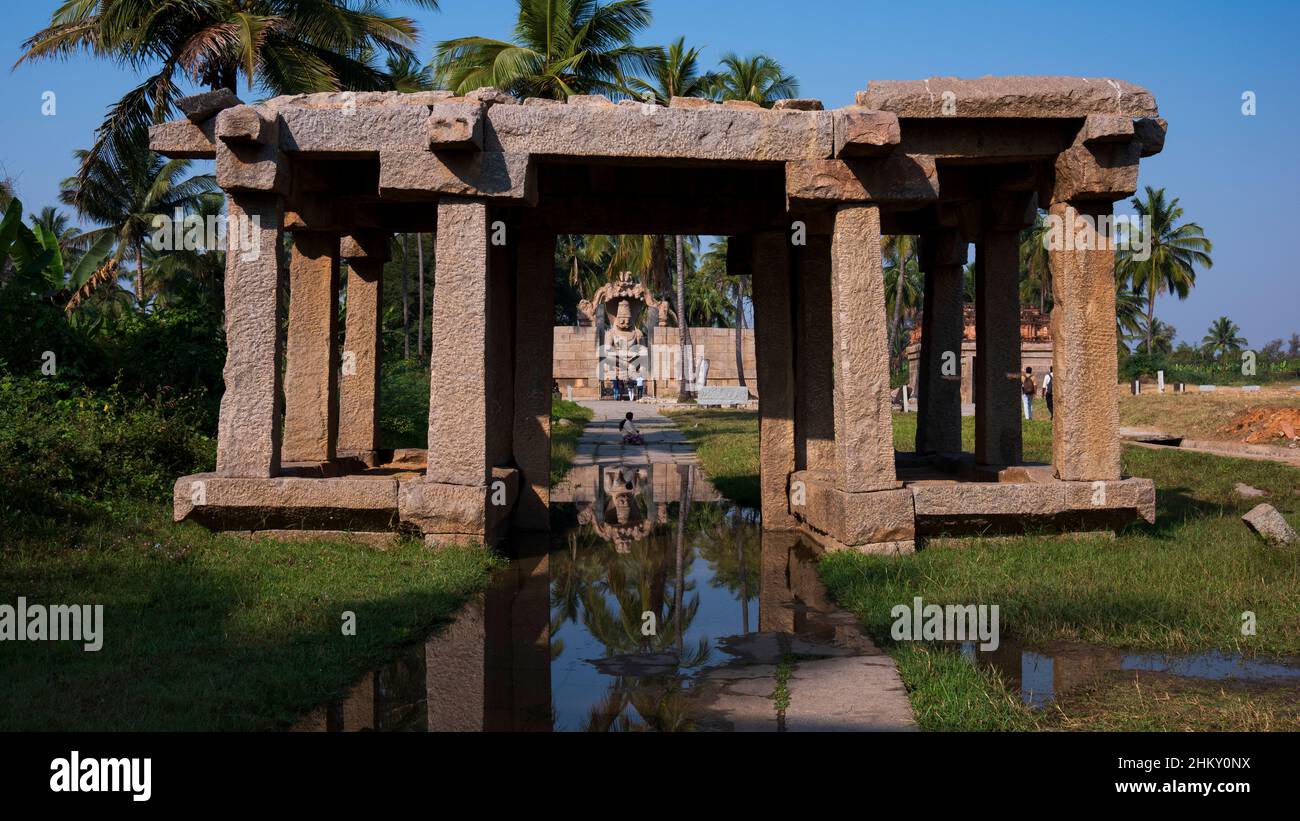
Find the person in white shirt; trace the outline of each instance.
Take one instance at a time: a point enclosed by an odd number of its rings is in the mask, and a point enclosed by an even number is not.
[[[635,426],[633,422],[633,412],[628,412],[623,420],[620,421],[619,426],[624,444],[640,445],[644,445],[644,439]]]
[[[1043,384],[1044,397],[1049,415],[1049,420],[1053,416],[1053,393],[1052,389],[1053,377],[1053,368],[1049,365],[1049,373],[1045,376]]]

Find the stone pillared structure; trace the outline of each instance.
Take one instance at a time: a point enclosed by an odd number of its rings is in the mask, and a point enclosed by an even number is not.
[[[226,91],[185,99],[182,118],[150,129],[153,150],[170,157],[212,158],[243,242],[227,254],[226,321],[228,348],[215,473],[181,478],[175,489],[176,517],[241,531],[418,529],[430,541],[495,538],[507,528],[547,528],[554,237],[561,232],[729,235],[730,262],[752,276],[760,405],[762,514],[766,529],[806,529],[830,546],[881,552],[909,551],[929,533],[1042,525],[1094,529],[1155,516],[1153,483],[1120,475],[1112,249],[1074,245],[1053,250],[1053,360],[1058,381],[1052,466],[1023,465],[1017,390],[1020,360],[1016,238],[1040,206],[1056,216],[1099,218],[1136,190],[1139,160],[1161,150],[1166,130],[1151,93],[1123,81],[1091,78],[1007,77],[871,83],[853,105],[829,111],[813,100],[785,100],[769,111],[750,104],[675,98],[668,107],[593,97],[519,101],[499,92],[338,93],[283,97],[247,106]],[[391,234],[409,231],[437,233],[428,460],[379,450],[375,424],[379,278]],[[918,456],[896,460],[892,440],[880,237],[882,232],[923,236],[925,349],[920,358]],[[975,453],[960,453],[959,384],[934,377],[942,352],[961,346],[961,272],[969,242],[977,248],[977,405]],[[333,343],[340,289],[349,301],[342,352]],[[282,284],[289,282],[288,337],[279,334]],[[295,240],[287,261],[279,253],[285,231]]]

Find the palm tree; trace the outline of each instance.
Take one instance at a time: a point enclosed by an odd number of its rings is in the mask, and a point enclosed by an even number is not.
[[[1173,293],[1184,300],[1195,285],[1195,270],[1197,266],[1212,268],[1212,244],[1197,223],[1178,224],[1185,214],[1176,197],[1166,202],[1165,190],[1146,186],[1145,198],[1133,197],[1131,204],[1140,218],[1150,218],[1149,256],[1142,260],[1136,258],[1137,254],[1133,248],[1120,249],[1116,256],[1117,278],[1131,284],[1134,291],[1145,292],[1146,302],[1147,352],[1151,353],[1153,341],[1150,331],[1154,329],[1155,305],[1158,294]]]
[[[375,3],[357,3],[346,0],[170,0],[164,3],[135,0],[66,0],[54,10],[49,25],[23,42],[24,51],[17,64],[43,59],[64,58],[83,51],[134,70],[154,72],[110,107],[90,150],[83,153],[80,177],[88,183],[93,163],[114,163],[147,143],[147,126],[168,119],[182,94],[181,82],[186,80],[208,89],[236,91],[242,76],[250,90],[260,87],[272,95],[337,90],[385,90],[387,77],[370,62],[376,53],[408,58],[419,30],[409,17],[387,17]],[[408,0],[418,6],[436,10],[437,0]]]
[[[905,313],[916,309],[919,292],[915,281],[917,274],[917,236],[901,235],[887,235],[881,238],[881,248],[885,263],[886,289],[893,292],[889,336],[891,353],[897,349],[901,340]],[[911,274],[909,283],[909,269]]]
[[[1239,351],[1248,344],[1246,339],[1239,336],[1240,328],[1226,316],[1222,316],[1212,323],[1202,341],[1202,349],[1216,358],[1220,358],[1223,354],[1232,353]]]
[[[439,84],[461,94],[489,85],[520,97],[544,97],[563,100],[572,95],[604,93],[619,97],[625,93],[624,78],[639,72],[653,73],[658,53],[655,49],[633,45],[634,36],[648,27],[652,17],[649,0],[616,0],[602,4],[596,0],[518,0],[519,11],[513,40],[506,41],[478,36],[461,37],[438,43],[434,67]]]
[[[83,149],[73,152],[89,175],[66,178],[61,185],[60,200],[75,208],[79,216],[105,226],[85,233],[86,242],[95,242],[105,233],[117,237],[117,248],[112,258],[121,261],[129,252],[134,258],[135,297],[138,310],[143,311],[146,303],[144,254],[146,238],[152,235],[154,218],[161,214],[171,219],[178,210],[185,214],[200,212],[206,200],[220,199],[212,174],[189,176],[190,160],[163,160],[144,147],[137,147],[134,153],[121,155],[114,164],[86,163],[89,152]]]
[[[791,75],[786,74],[784,68],[775,59],[763,54],[756,54],[743,58],[730,51],[722,57],[721,64],[722,70],[717,73],[713,89],[715,98],[723,101],[732,100],[753,102],[768,108],[778,100],[794,97],[798,94],[798,81]]]
[[[1048,246],[1044,239],[1049,229],[1043,213],[1039,210],[1036,214],[1034,225],[1021,232],[1020,240],[1019,259],[1020,269],[1023,277],[1021,298],[1024,303],[1028,298],[1037,297],[1040,313],[1044,315],[1048,313],[1051,296],[1051,276]]]
[[[1122,280],[1117,279],[1115,284],[1117,345],[1117,349],[1127,353],[1128,349],[1125,340],[1143,337],[1145,332],[1142,320],[1144,309],[1144,297],[1128,288]]]
[[[699,59],[701,51],[699,47],[686,47],[684,35],[666,47],[656,47],[650,81],[635,76],[626,80],[625,94],[666,107],[673,97],[709,97],[718,81],[718,75],[712,72],[700,74]]]

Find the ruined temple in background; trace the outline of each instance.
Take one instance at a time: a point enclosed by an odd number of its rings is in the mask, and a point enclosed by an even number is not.
[[[784,100],[769,111],[747,103],[675,99],[666,107],[587,96],[520,101],[488,88],[457,98],[446,92],[313,94],[244,105],[226,91],[186,99],[182,119],[151,128],[151,147],[169,157],[212,158],[233,219],[253,226],[243,247],[228,249],[225,286],[228,347],[215,472],[181,478],[175,489],[175,515],[221,529],[246,531],[419,530],[429,541],[494,539],[508,528],[547,529],[555,236],[561,233],[728,235],[728,267],[751,276],[760,403],[762,519],[767,530],[805,529],[827,546],[887,553],[909,551],[931,534],[1049,527],[1096,530],[1154,516],[1154,484],[1121,475],[1118,424],[1113,247],[1052,247],[1052,358],[1056,376],[1052,465],[1023,463],[1017,377],[1021,369],[1018,236],[1042,207],[1053,217],[1096,222],[1136,190],[1139,160],[1161,151],[1166,130],[1151,94],[1112,79],[1011,77],[871,83],[854,105],[827,111],[816,100]],[[435,232],[436,266],[427,457],[381,450],[376,427],[380,279],[394,232]],[[919,234],[926,285],[917,391],[919,413],[915,455],[893,451],[881,234]],[[960,382],[939,376],[939,362],[964,340],[962,270],[972,242],[976,250],[975,451],[961,453]],[[342,345],[336,342],[341,289],[348,307]],[[281,334],[282,284],[289,282],[287,334]],[[294,237],[287,265],[281,254],[285,231]]]

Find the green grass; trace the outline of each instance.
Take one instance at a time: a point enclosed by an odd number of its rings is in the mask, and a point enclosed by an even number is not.
[[[383,551],[335,541],[290,542],[254,541],[213,534],[197,526],[172,524],[167,506],[141,503],[127,510],[81,522],[26,521],[23,530],[9,533],[0,552],[0,603],[14,604],[20,595],[33,604],[104,604],[103,648],[90,653],[74,642],[4,642],[0,647],[5,693],[0,705],[0,730],[241,730],[286,727],[311,706],[341,697],[355,679],[451,616],[468,597],[483,589],[496,559],[482,549],[460,548],[432,551],[413,539]],[[356,613],[356,636],[342,636],[343,611]]]
[[[1300,471],[1285,465],[1193,453],[1124,448],[1124,473],[1153,479],[1157,486],[1157,524],[1130,526],[1113,541],[1030,536],[992,541],[971,538],[963,547],[931,548],[903,558],[842,553],[828,555],[820,564],[821,575],[837,601],[858,615],[878,642],[894,653],[923,729],[1022,729],[1052,725],[1050,718],[1029,712],[1004,690],[995,675],[975,668],[949,650],[909,644],[894,647],[889,636],[891,607],[919,595],[928,603],[999,604],[1003,638],[1032,643],[1058,639],[1171,651],[1219,649],[1249,653],[1300,654],[1300,551],[1266,548],[1238,520],[1257,500],[1238,499],[1232,487],[1240,481],[1269,492],[1267,499],[1296,525],[1300,499]],[[697,448],[706,474],[723,478],[718,487],[739,503],[757,504],[757,414],[693,409],[673,416]],[[1045,418],[1025,423],[1025,455],[1028,460],[1050,461],[1051,425]],[[901,450],[912,450],[916,415],[895,415],[895,444]],[[1241,613],[1254,611],[1259,627],[1256,636],[1241,636]],[[965,448],[973,447],[973,419],[963,419]],[[733,497],[724,487],[742,491]]]
[[[552,399],[551,422],[550,481],[553,486],[562,480],[569,469],[576,452],[576,447],[586,424],[592,420],[594,413],[590,409],[568,400]],[[560,424],[561,419],[566,420],[567,424]]]

